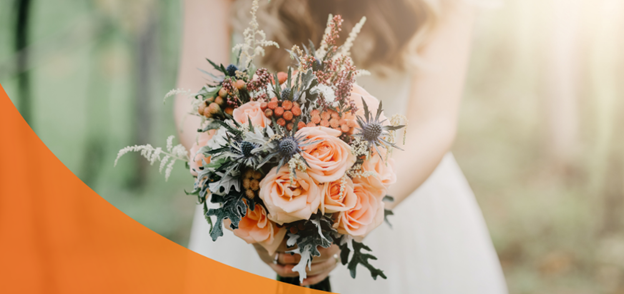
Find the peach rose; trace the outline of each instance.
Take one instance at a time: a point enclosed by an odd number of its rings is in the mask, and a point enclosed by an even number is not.
[[[309,141],[319,141],[319,142],[306,146],[302,155],[309,165],[308,174],[318,182],[323,183],[335,181],[343,177],[347,169],[351,167],[355,162],[356,158],[351,152],[350,146],[338,138],[342,133],[341,131],[319,126],[320,127],[305,127],[298,131],[296,135],[304,135]]]
[[[197,176],[197,172],[201,166],[205,163],[203,162],[210,163],[210,158],[205,158],[204,154],[200,154],[196,153],[203,147],[206,146],[208,142],[215,134],[216,130],[211,130],[209,131],[200,133],[198,138],[196,142],[194,142],[189,152],[191,159],[189,163],[190,168],[190,172],[193,176]]]
[[[354,184],[350,178],[346,177],[344,181],[341,179],[321,185],[321,211],[324,213],[331,213],[343,211],[351,209],[355,206],[358,197],[354,194],[353,189]]]
[[[394,161],[391,157],[385,161],[375,152],[371,157],[363,162],[362,167],[363,171],[373,173],[365,177],[355,177],[354,182],[364,185],[373,194],[380,199],[386,195],[387,189],[388,187],[396,182],[396,175],[393,169],[394,165]]]
[[[362,184],[354,184],[354,193],[357,197],[356,205],[351,209],[339,213],[337,222],[338,226],[337,231],[342,234],[348,234],[354,237],[357,241],[361,241],[365,236],[381,224],[384,219],[384,203],[379,199],[373,195]]]
[[[257,203],[253,211],[248,208],[246,216],[241,219],[238,229],[233,230],[234,234],[249,244],[257,243],[264,247],[270,254],[274,253],[281,243],[287,231],[285,227],[279,227],[273,222],[268,219],[265,209]],[[225,223],[226,228],[230,228],[230,221],[226,219],[224,223]]]
[[[318,210],[321,200],[320,189],[311,177],[306,173],[296,170],[296,175],[291,186],[289,168],[284,166],[276,173],[277,167],[273,168],[260,183],[260,191],[259,196],[263,201],[269,212],[269,218],[279,224],[288,223],[299,220],[307,219]]]
[[[248,118],[250,119],[253,126],[265,127],[269,124],[269,120],[264,114],[261,108],[262,101],[252,101],[244,104],[234,110],[232,115],[235,121],[239,123],[244,125],[248,124]]]
[[[374,116],[376,113],[380,103],[378,99],[373,96],[360,86],[356,84],[354,84],[351,94],[350,99],[354,102],[357,107],[356,115],[364,117],[364,109],[362,99],[366,102],[369,110]],[[386,120],[386,116],[382,113],[380,117],[380,121]],[[389,120],[383,123],[388,125]]]

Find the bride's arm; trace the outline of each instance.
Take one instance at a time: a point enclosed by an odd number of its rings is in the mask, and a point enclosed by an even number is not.
[[[207,69],[211,68],[206,60],[208,58],[217,63],[228,64],[231,46],[230,41],[230,27],[229,23],[231,0],[185,0],[183,4],[184,8],[182,46],[181,57],[177,84],[178,88],[189,89],[197,92],[206,82],[206,76],[200,72],[198,68]],[[197,116],[186,115],[191,109],[190,98],[176,97],[174,109],[175,120],[178,127],[180,141],[189,150],[196,138],[200,120]]]
[[[406,115],[409,121],[405,147],[406,151],[395,150],[393,157],[395,161],[395,171],[397,175],[397,183],[391,186],[388,194],[395,197],[395,201],[390,204],[390,208],[394,207],[406,198],[426,180],[438,165],[443,157],[450,149],[455,137],[456,132],[459,108],[469,56],[471,35],[474,15],[474,8],[468,4],[460,3],[448,8],[426,46],[421,53],[426,67],[413,77],[411,95]]]

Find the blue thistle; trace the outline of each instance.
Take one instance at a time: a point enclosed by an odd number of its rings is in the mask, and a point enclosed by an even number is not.
[[[239,69],[233,64],[231,64],[227,66],[226,71],[228,75],[228,76],[235,77],[236,73],[236,71]]]
[[[368,142],[369,150],[375,149],[381,157],[378,147],[382,147],[386,148],[389,146],[402,150],[395,144],[389,142],[383,138],[389,135],[388,131],[393,131],[398,130],[404,127],[403,125],[395,126],[390,125],[388,126],[384,126],[385,119],[380,121],[380,117],[383,110],[381,100],[375,116],[370,112],[366,103],[362,97],[362,99],[364,110],[364,117],[357,116],[357,121],[359,125],[358,133],[354,135],[359,137],[364,141]]]

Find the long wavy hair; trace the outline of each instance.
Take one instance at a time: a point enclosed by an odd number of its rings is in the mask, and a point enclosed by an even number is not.
[[[270,39],[280,44],[281,49],[269,48],[261,63],[273,69],[283,69],[292,62],[284,52],[284,48],[289,49],[294,45],[309,44],[308,39],[318,46],[323,35],[329,14],[341,14],[344,20],[342,34],[340,40],[344,41],[355,24],[365,15],[367,20],[353,47],[352,55],[358,67],[383,73],[388,70],[409,70],[417,68],[419,52],[426,42],[428,34],[435,26],[443,9],[442,0],[273,0],[269,1],[260,1],[260,8],[258,12],[258,21]],[[234,7],[234,27],[240,32],[246,27],[249,20],[249,7],[252,0],[239,0]]]

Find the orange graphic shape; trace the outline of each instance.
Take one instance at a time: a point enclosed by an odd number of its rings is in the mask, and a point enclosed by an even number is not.
[[[0,293],[198,293],[294,293],[327,293],[286,284],[245,272],[214,261],[176,244],[145,227],[117,209],[101,197],[80,180],[54,156],[23,119],[0,85]]]

